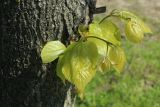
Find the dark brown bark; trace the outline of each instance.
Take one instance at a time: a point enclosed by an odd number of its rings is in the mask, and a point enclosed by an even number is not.
[[[56,70],[55,72],[56,65],[56,61],[52,63],[48,64],[42,64],[40,56],[40,51],[44,44],[48,41],[55,40],[59,40],[66,44],[70,36],[75,36],[76,34],[77,27],[79,23],[83,22],[85,17],[86,17],[85,12],[88,2],[93,0],[1,0],[0,5],[0,107],[63,107],[65,99],[66,99],[67,91],[71,85],[64,85],[61,81],[56,75]],[[69,103],[68,107],[72,105],[72,99]]]

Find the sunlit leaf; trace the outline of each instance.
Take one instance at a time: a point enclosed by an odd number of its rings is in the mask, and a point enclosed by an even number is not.
[[[125,58],[125,54],[122,48],[118,47],[110,47],[108,53],[108,58],[110,61],[112,65],[116,70],[120,72],[121,70],[122,72],[126,59]]]
[[[102,60],[99,70],[103,73],[104,73],[110,70],[111,68],[111,61],[106,57]]]
[[[69,66],[68,67],[68,70],[67,67],[66,67],[65,71],[68,72],[70,72],[70,62],[69,64],[70,60],[69,58],[71,57],[68,57],[71,55],[66,53],[72,52],[71,51],[75,46],[77,43],[78,42],[74,42],[68,46],[64,53],[64,55],[59,56],[59,57],[56,70],[57,72],[57,76],[58,76],[62,79],[63,83],[65,81],[65,77],[62,71],[62,67],[63,67],[65,63],[65,66]],[[67,56],[68,54],[69,56]]]
[[[88,36],[96,36],[107,41],[113,43],[111,44],[120,45],[121,43],[121,39],[120,32],[116,25],[112,23],[112,22],[108,20],[104,20],[103,22],[99,24],[100,23],[94,23],[90,24],[89,29],[89,33],[90,35]]]
[[[58,59],[58,56],[64,52],[66,48],[60,41],[51,41],[47,43],[43,48],[41,54],[42,62],[44,63],[48,63],[54,61],[57,57]]]
[[[105,42],[101,40],[94,38],[89,38],[86,40],[94,42],[96,44],[98,51],[98,52],[100,56],[99,62],[98,65],[98,71],[102,72],[103,73],[109,70],[111,66],[111,64],[109,60],[105,58],[107,58],[106,55],[107,57],[107,52],[109,45]]]
[[[128,40],[134,43],[140,43],[142,40],[144,36],[143,31],[140,25],[138,25],[140,24],[135,21],[132,20],[130,21],[126,24],[125,29],[126,36]]]
[[[99,57],[97,48],[95,44],[89,41],[83,42],[80,41],[80,42],[74,44],[69,50],[65,52],[63,57],[62,59],[64,62],[62,66],[61,70],[65,78],[66,79],[70,82],[74,84],[77,88],[79,93],[83,93],[83,91],[86,85],[88,84],[95,74],[98,61]]]
[[[87,40],[92,42],[95,43],[95,44],[97,47],[99,55],[103,58],[106,56],[107,50],[107,43],[103,41],[96,38],[88,38]]]
[[[91,23],[89,26],[89,35],[87,36],[94,36],[101,37],[102,39],[103,35],[103,34],[99,24],[97,23]]]
[[[113,15],[123,19],[126,20],[134,18],[136,18],[138,17],[134,14],[128,11],[125,11],[121,10],[123,11],[118,10],[114,10],[116,11],[113,11],[112,15],[113,13]]]
[[[146,33],[152,33],[152,32],[148,25],[143,22],[139,17],[132,13],[128,11],[116,11],[112,14],[118,17],[127,21],[130,20],[136,20],[136,22],[140,25],[143,32]]]
[[[112,22],[108,20],[104,20],[103,23],[100,23],[100,27],[102,31],[104,39],[105,37],[106,39],[107,40],[116,45],[120,45],[121,43],[121,37],[120,32],[117,26]]]

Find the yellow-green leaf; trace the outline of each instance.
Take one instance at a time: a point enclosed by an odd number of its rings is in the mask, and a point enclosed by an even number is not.
[[[94,38],[89,38],[86,40],[94,42],[96,44],[98,51],[98,52],[100,56],[98,66],[98,71],[99,71],[103,73],[107,71],[111,68],[111,64],[109,60],[105,58],[107,58],[106,54],[107,56],[108,50],[109,45],[105,42],[101,40]]]
[[[122,71],[126,60],[125,55],[125,54],[122,48],[118,47],[110,47],[108,53],[108,58],[110,61],[112,65],[115,69],[115,70],[120,72],[121,71]]]
[[[56,70],[57,72],[57,76],[58,76],[62,79],[63,83],[65,81],[65,77],[62,71],[62,69],[65,63],[65,67],[66,66],[69,66],[68,67],[68,70],[67,67],[66,68],[65,70],[66,72],[70,72],[70,62],[69,64],[70,60],[70,58],[69,60],[70,56],[69,52],[71,52],[71,51],[75,46],[77,43],[78,42],[74,42],[68,46],[63,55],[59,56],[59,57]]]
[[[117,10],[113,12],[113,15],[123,19],[126,20],[136,18],[138,17],[134,14],[128,11],[125,11],[121,10],[123,11]]]
[[[87,36],[94,36],[101,37],[102,39],[103,35],[102,31],[98,23],[91,23],[89,26],[89,35]]]
[[[140,43],[142,40],[144,36],[143,31],[140,25],[139,26],[139,22],[138,24],[135,20],[132,20],[128,22],[125,27],[125,33],[128,40],[134,43]]]
[[[121,36],[120,32],[118,28],[114,23],[109,20],[104,20],[101,24],[100,22],[100,27],[102,31],[104,39],[105,37],[106,39],[107,40],[112,43],[116,45],[120,45],[121,43]]]
[[[88,41],[84,42],[79,41],[81,42],[75,43],[73,46],[71,43],[72,47],[69,50],[65,52],[63,57],[62,60],[64,61],[62,66],[61,70],[65,78],[66,79],[70,82],[74,84],[77,88],[79,93],[83,93],[83,91],[86,85],[88,84],[95,74],[98,61],[99,57],[98,52],[96,45],[92,42]]]
[[[64,52],[66,48],[60,41],[51,41],[47,43],[43,48],[41,54],[42,62],[44,63],[48,63],[54,61],[57,57],[58,59],[58,56]]]
[[[152,33],[152,32],[148,25],[143,22],[139,17],[132,13],[128,11],[115,11],[113,14],[113,15],[118,17],[127,21],[130,20],[136,20],[136,22],[140,25],[142,30],[143,30],[144,33]]]
[[[109,71],[111,68],[111,62],[106,56],[101,63],[100,68],[99,70],[103,73]]]
[[[99,39],[95,38],[88,38],[87,40],[92,42],[95,43],[95,44],[97,47],[99,55],[103,58],[106,56],[107,50],[107,43]]]
[[[120,32],[118,28],[115,24],[108,20],[104,20],[103,22],[99,24],[100,23],[93,23],[89,25],[89,35],[87,36],[95,36],[105,40],[112,43],[112,44],[116,45],[120,45],[121,43],[121,39]]]

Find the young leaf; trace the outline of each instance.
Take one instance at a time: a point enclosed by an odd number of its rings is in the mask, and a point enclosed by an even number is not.
[[[140,43],[142,40],[144,36],[143,31],[140,25],[138,24],[140,23],[135,22],[137,21],[132,20],[130,21],[129,21],[125,27],[125,31],[127,39],[130,41],[134,43]]]
[[[121,10],[123,11],[118,10],[114,10],[116,11],[113,11],[112,15],[120,18],[126,20],[131,19],[135,18],[134,19],[138,17],[132,13],[128,11],[125,11]]]
[[[106,57],[107,49],[107,43],[103,41],[96,38],[88,38],[87,40],[92,42],[95,43],[96,46],[98,50],[99,55],[103,58]]]
[[[83,93],[83,91],[86,85],[88,84],[95,74],[96,70],[97,63],[99,58],[97,48],[95,44],[89,41],[83,42],[79,41],[81,42],[76,43],[70,50],[65,52],[62,60],[64,61],[63,65],[61,69],[63,74],[68,81],[74,84],[77,88],[79,93]]]
[[[143,32],[146,33],[152,33],[152,32],[148,25],[143,22],[139,17],[132,13],[128,11],[116,11],[112,13],[114,17],[115,16],[118,17],[126,21],[131,20],[136,20],[136,22],[140,25]]]
[[[103,34],[101,29],[98,23],[91,23],[89,26],[89,35],[87,36],[92,36],[103,37]]]
[[[111,62],[108,58],[104,58],[104,59],[101,63],[99,70],[103,73],[108,71],[109,69],[110,71],[111,66]]]
[[[100,23],[93,23],[89,25],[89,36],[96,36],[109,42],[110,42],[115,45],[120,45],[121,43],[121,39],[120,32],[117,26],[110,21],[108,20],[104,20],[103,22],[99,24]]]
[[[107,52],[108,54],[108,49],[109,45],[105,42],[101,40],[94,38],[89,38],[86,40],[94,42],[96,44],[98,51],[98,52],[100,56],[98,64],[98,71],[102,72],[103,73],[107,71],[111,68],[111,64],[109,60],[107,59],[106,58]]]
[[[47,43],[43,48],[41,54],[42,62],[45,63],[49,63],[53,61],[57,58],[58,58],[58,56],[64,52],[66,48],[60,41],[51,41]]]
[[[70,59],[70,54],[69,54],[74,47],[75,47],[77,43],[75,42],[74,42],[68,46],[63,55],[59,56],[59,57],[56,69],[57,73],[57,76],[60,77],[63,82],[65,81],[65,77],[63,73],[63,70],[62,69],[64,65],[66,66],[65,70],[66,72],[70,72],[70,67],[71,69],[69,61],[70,61],[69,57]],[[68,69],[67,67],[68,65]]]
[[[125,54],[122,48],[118,47],[110,47],[108,53],[108,58],[111,62],[111,63],[115,69],[115,70],[120,72],[121,71],[122,71],[126,60],[125,59]]]
[[[112,22],[109,20],[104,20],[101,24],[100,22],[100,27],[102,31],[104,39],[105,37],[106,39],[107,40],[116,45],[120,45],[121,43],[121,36],[119,28]]]

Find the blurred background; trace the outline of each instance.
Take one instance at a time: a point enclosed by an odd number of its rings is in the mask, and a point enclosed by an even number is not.
[[[123,71],[121,74],[116,73],[114,70],[110,71],[103,75],[99,73],[97,73],[93,80],[87,85],[85,92],[85,97],[82,101],[77,97],[76,107],[160,107],[160,0],[98,0],[98,6],[102,6],[107,5],[107,10],[106,14],[115,9],[129,10],[137,15],[147,23],[153,31],[153,35],[146,35],[142,43],[137,45],[129,42],[124,39],[123,42],[123,47],[126,54],[127,62]],[[102,17],[104,15],[99,15]]]

